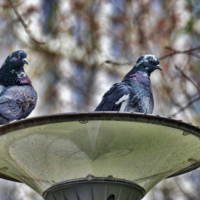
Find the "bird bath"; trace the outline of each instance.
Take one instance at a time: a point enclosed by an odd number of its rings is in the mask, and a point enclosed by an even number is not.
[[[152,188],[161,180],[188,172],[200,166],[200,130],[198,127],[179,121],[163,117],[131,113],[105,112],[95,112],[91,113],[76,113],[58,114],[27,119],[5,125],[0,127],[0,177],[9,180],[21,182],[26,184],[32,188],[47,200],[120,200],[139,200]]]

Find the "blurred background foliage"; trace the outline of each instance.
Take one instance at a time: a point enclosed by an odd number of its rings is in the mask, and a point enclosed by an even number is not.
[[[168,116],[198,125],[200,124],[200,30],[200,0],[142,0],[138,1],[130,0],[0,0],[0,60],[2,64],[8,55],[15,50],[22,49],[28,53],[29,64],[25,69],[39,95],[39,100],[36,108],[31,116],[68,112],[93,111],[100,101],[103,94],[115,83],[120,81],[123,77],[134,65],[139,56],[146,54],[153,54],[160,58],[163,71],[153,73],[151,78],[153,87],[155,102],[154,114]],[[179,177],[165,180],[156,186],[144,199],[155,200],[170,200],[174,199],[185,200],[195,200],[200,199],[200,180],[199,169]],[[0,180],[0,199],[33,199],[38,200],[42,198],[24,185]]]

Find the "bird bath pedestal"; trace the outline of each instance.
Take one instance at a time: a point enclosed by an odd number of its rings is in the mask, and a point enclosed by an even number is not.
[[[94,112],[92,113],[75,113],[61,114],[31,118],[6,125],[0,127],[0,177],[9,180],[21,182],[26,184],[32,188],[47,200],[139,200],[153,187],[163,179],[188,172],[200,166],[200,130],[199,128],[183,122],[157,116],[131,113],[103,112]]]

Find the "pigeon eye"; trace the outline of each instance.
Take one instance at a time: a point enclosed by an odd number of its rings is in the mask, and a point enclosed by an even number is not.
[[[18,58],[18,55],[17,55],[14,57]]]
[[[149,61],[150,64],[153,64],[153,61]]]

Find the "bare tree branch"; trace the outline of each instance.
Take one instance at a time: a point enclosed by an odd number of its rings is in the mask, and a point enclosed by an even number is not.
[[[200,99],[200,96],[197,97],[188,102],[185,106],[180,108],[178,111],[171,115],[170,116],[170,117],[174,117],[178,114],[182,112],[196,101]],[[180,72],[182,76],[192,83],[198,91],[200,94],[200,90],[198,86],[184,73],[179,67],[175,65],[175,68]]]
[[[187,198],[187,200],[193,200],[196,198],[191,194],[193,193],[189,193],[185,191],[182,187],[180,183],[182,181],[178,181],[180,180],[177,176],[175,179],[176,185],[179,189]]]
[[[188,80],[195,86],[199,93],[200,93],[200,89],[199,88],[187,75],[176,65],[175,64],[175,68],[180,72],[182,76]]]
[[[7,0],[9,3],[11,8],[12,8],[18,19],[20,21],[26,32],[33,41],[38,44],[43,45],[46,43],[44,42],[38,41],[32,34],[28,28],[29,25],[25,23],[23,19],[22,18],[22,17],[19,13],[15,5],[12,4],[11,0]]]
[[[15,5],[11,5],[13,6],[6,4],[0,4],[0,7],[7,8],[17,7],[24,3],[24,1],[21,2]]]
[[[200,59],[200,56],[199,55],[192,52],[189,52],[191,53],[187,53],[190,55],[196,57]]]
[[[163,56],[159,58],[160,60],[164,59],[168,57],[170,57],[176,54],[189,54],[195,56],[197,55],[195,54],[190,53],[194,51],[200,50],[200,46],[190,49],[182,51],[172,49],[171,47],[164,47],[167,49],[173,51],[173,52]]]
[[[172,53],[162,56],[159,58],[160,60],[164,59],[168,57],[170,57],[176,54],[188,54],[192,56],[196,57],[200,59],[200,55],[199,55],[193,52],[199,50],[200,50],[200,46],[190,49],[182,51],[176,50],[175,50],[172,48],[168,46],[165,47],[165,48],[171,51],[173,51]],[[133,63],[132,62],[122,63],[118,63],[113,61],[107,60],[103,63],[110,64],[117,66],[129,65],[133,65]]]
[[[107,63],[105,64],[110,64],[114,66],[115,65],[120,66],[129,65],[133,65],[133,63],[132,62],[122,63],[114,62],[109,60],[105,60],[107,61],[103,61],[105,62],[101,64]]]
[[[187,108],[193,104],[195,102],[199,100],[200,100],[200,96],[197,96],[197,97],[188,102],[185,106],[179,109],[178,111],[168,117],[174,117],[178,114],[182,112]]]

